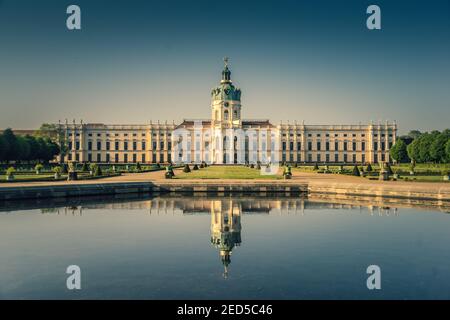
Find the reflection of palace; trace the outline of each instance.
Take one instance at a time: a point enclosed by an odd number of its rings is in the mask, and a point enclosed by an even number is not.
[[[231,261],[230,257],[234,247],[241,245],[241,209],[239,201],[234,201],[230,199],[220,200],[212,201],[211,206],[211,242],[215,247],[219,249],[220,258],[224,267],[224,277],[226,278],[228,274],[228,266]]]

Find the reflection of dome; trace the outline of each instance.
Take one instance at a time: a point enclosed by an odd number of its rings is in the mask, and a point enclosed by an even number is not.
[[[211,205],[211,243],[219,250],[219,254],[224,268],[224,273],[223,275],[226,279],[228,275],[228,267],[231,262],[231,254],[234,247],[240,245],[241,241],[241,229],[240,218],[241,210],[239,206],[233,205],[232,201],[228,202],[216,201]]]

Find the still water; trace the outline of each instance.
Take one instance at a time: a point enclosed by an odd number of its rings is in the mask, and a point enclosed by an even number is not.
[[[437,204],[385,203],[369,199],[345,198],[312,198],[269,196],[192,197],[163,196],[159,197],[70,199],[59,202],[25,202],[0,204],[0,299],[450,299],[450,208]],[[68,290],[66,286],[66,269],[71,264],[81,268],[81,290]],[[371,264],[381,268],[381,290],[368,290],[366,269]]]

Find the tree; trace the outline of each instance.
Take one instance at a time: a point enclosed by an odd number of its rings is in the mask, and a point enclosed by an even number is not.
[[[4,161],[9,151],[9,145],[5,138],[4,139],[3,134],[0,134],[0,162]]]
[[[446,144],[445,147],[446,158],[446,162],[449,163],[450,161],[450,139],[449,139]]]
[[[17,136],[19,137],[16,137],[17,149],[17,155],[15,160],[28,160],[28,159],[30,156],[30,146],[28,143],[27,139],[21,136]]]
[[[413,139],[413,140],[418,138],[423,134],[418,130],[411,130],[408,134],[407,136]]]
[[[407,149],[407,145],[404,141],[403,139],[399,139],[392,147],[390,151],[390,154],[393,159],[398,162],[407,162],[409,161]]]
[[[4,156],[4,160],[8,162],[12,160],[16,160],[19,154],[18,148],[17,139],[13,132],[11,128],[7,128],[9,129],[4,130],[3,135],[2,135],[8,147],[7,151]]]
[[[419,138],[417,139],[415,139],[412,143],[407,146],[407,150],[408,156],[413,162],[420,162],[419,149]]]
[[[435,137],[434,141],[431,143],[430,147],[430,151],[429,151],[432,161],[439,162],[446,162],[447,159],[446,154],[446,145],[450,138],[450,135],[445,131]]]

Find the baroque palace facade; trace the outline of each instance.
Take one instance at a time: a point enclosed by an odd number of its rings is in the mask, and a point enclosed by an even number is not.
[[[74,123],[59,124],[61,133],[69,149],[64,161],[111,163],[199,163],[203,161],[214,164],[240,164],[248,162],[277,163],[281,162],[318,163],[375,163],[389,161],[389,150],[396,140],[397,128],[396,123],[357,125],[308,125],[295,123],[274,125],[268,120],[250,120],[241,118],[241,90],[233,85],[227,59],[225,63],[220,84],[211,91],[211,118],[206,120],[186,119],[181,124],[155,123],[140,125],[117,125]]]

